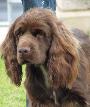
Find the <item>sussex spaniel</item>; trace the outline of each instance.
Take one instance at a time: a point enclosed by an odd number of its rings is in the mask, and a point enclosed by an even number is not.
[[[22,65],[26,63],[26,72],[25,89],[26,87],[27,94],[31,102],[32,107],[86,107],[90,107],[90,76],[90,39],[78,30],[74,31],[74,33],[69,31],[64,25],[61,21],[59,21],[56,17],[51,11],[47,9],[42,9],[36,8],[26,12],[26,13],[16,19],[16,20],[12,25],[3,44],[2,45],[2,54],[4,59],[7,72],[8,76],[11,78],[12,82],[18,86],[20,86],[22,78]]]

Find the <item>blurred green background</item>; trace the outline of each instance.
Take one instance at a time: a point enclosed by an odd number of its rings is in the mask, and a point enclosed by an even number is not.
[[[17,87],[12,84],[10,80],[7,76],[5,70],[5,68],[3,60],[0,58],[0,107],[25,107],[26,103],[26,97],[25,99],[26,96],[24,88],[24,77],[22,83],[20,87]]]

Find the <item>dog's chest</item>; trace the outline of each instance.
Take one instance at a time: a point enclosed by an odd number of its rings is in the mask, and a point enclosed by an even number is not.
[[[41,102],[46,102],[46,101],[51,99],[52,94],[52,90],[50,89],[50,85],[47,72],[45,70],[42,65],[41,67],[33,68],[32,71],[31,75],[30,88],[31,94],[33,98]]]

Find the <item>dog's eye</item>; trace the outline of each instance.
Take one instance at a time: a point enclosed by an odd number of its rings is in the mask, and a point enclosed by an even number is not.
[[[15,32],[15,36],[19,36],[18,37],[22,36],[23,32],[21,28],[17,29]]]
[[[39,35],[43,36],[44,35],[46,34],[41,30],[40,29],[36,29],[32,31],[32,35],[36,37]]]

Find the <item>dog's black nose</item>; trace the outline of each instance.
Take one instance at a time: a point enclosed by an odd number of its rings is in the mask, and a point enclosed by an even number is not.
[[[18,48],[18,53],[24,54],[28,54],[30,52],[30,48],[24,47],[22,48]]]

